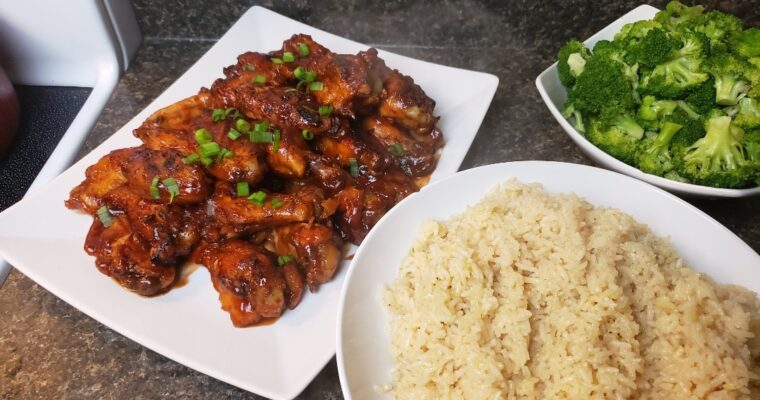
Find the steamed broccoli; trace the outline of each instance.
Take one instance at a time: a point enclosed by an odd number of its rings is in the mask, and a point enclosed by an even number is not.
[[[746,129],[756,128],[760,128],[760,101],[749,98],[742,98],[738,104],[738,112],[735,117],[734,123],[739,126]]]
[[[722,105],[736,105],[741,98],[747,95],[750,88],[749,81],[744,77],[751,70],[751,65],[746,61],[727,52],[719,52],[706,60],[703,67],[714,77],[716,94],[715,103]]]
[[[634,121],[629,117],[622,117],[613,123],[600,120],[601,119],[592,119],[587,125],[586,137],[592,143],[607,153],[620,160],[630,165],[634,165],[634,153],[641,136],[643,136],[643,129]]]
[[[638,146],[635,156],[636,165],[644,172],[661,176],[670,171],[674,168],[670,146],[671,141],[676,133],[683,127],[678,124],[670,122],[665,122],[657,135],[644,139]]]
[[[619,112],[633,109],[636,103],[631,83],[625,75],[620,64],[609,58],[593,55],[586,65],[583,73],[579,75],[574,86],[570,91],[568,100],[574,105],[575,109],[581,112],[597,115],[605,113],[609,110],[615,110]]]
[[[705,8],[700,5],[688,7],[677,1],[672,1],[666,5],[666,9],[657,13],[653,20],[671,30],[675,30],[684,25],[692,25],[694,19],[702,18],[704,9]]]
[[[716,11],[705,12],[702,6],[689,7],[677,1],[671,1],[653,20],[639,21],[624,25],[612,40],[599,40],[590,51],[575,39],[559,50],[558,65],[560,80],[568,88],[568,97],[563,114],[591,142],[610,155],[643,171],[675,180],[720,187],[741,187],[760,184],[760,28],[744,29],[739,18]]]
[[[700,71],[700,60],[696,58],[686,57],[680,57],[656,66],[650,73],[643,75],[640,88],[642,93],[673,99],[681,96],[689,90],[697,86],[708,79],[708,75]]]
[[[747,166],[743,145],[743,130],[732,124],[731,118],[727,116],[709,118],[706,128],[706,135],[687,148],[678,169],[679,174],[699,184],[718,187],[738,188],[747,186],[754,177],[754,171]]]
[[[558,64],[557,66],[560,80],[566,87],[570,87],[575,83],[575,79],[583,72],[586,62],[590,57],[590,51],[584,47],[583,43],[577,40],[571,40],[564,46],[560,50],[558,54]]]

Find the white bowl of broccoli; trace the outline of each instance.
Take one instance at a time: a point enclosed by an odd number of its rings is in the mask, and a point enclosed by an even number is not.
[[[571,41],[560,50],[557,62],[540,74],[536,80],[537,88],[550,111],[568,134],[590,158],[602,166],[637,178],[677,194],[698,197],[741,197],[760,195],[760,28],[745,29],[738,18],[715,11],[705,11],[701,6],[689,7],[672,1],[663,12],[647,4],[637,7],[583,42]]]

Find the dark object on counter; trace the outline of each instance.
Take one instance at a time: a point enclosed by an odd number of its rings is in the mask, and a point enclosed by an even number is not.
[[[5,156],[0,156],[0,211],[4,210],[22,198],[89,96],[92,88],[24,86],[15,86],[21,111],[19,126],[15,141]]]
[[[14,139],[19,123],[19,105],[14,88],[1,66],[0,67],[0,157],[4,154]]]

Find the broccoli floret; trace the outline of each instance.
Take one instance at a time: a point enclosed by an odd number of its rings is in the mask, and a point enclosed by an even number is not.
[[[717,46],[724,45],[722,41],[732,40],[736,36],[741,34],[743,28],[741,20],[735,16],[718,11],[712,11],[705,14],[701,17],[692,19],[689,24],[689,27],[696,32],[704,33],[709,38],[712,45]]]
[[[625,59],[628,64],[638,63],[650,67],[654,67],[664,62],[677,50],[681,47],[681,42],[668,36],[662,29],[656,28],[651,28],[646,35],[635,40],[629,40],[626,45],[627,53]]]
[[[690,25],[694,19],[700,18],[703,14],[704,8],[700,5],[688,7],[678,1],[672,1],[666,5],[666,9],[657,13],[653,20],[659,23],[664,27],[671,30],[675,30],[682,25]]]
[[[753,169],[747,166],[743,146],[743,131],[731,123],[731,118],[726,116],[710,118],[707,123],[706,135],[687,148],[678,167],[678,173],[696,183],[715,187],[738,188],[747,186],[754,177]]]
[[[633,120],[627,117],[627,120],[621,120],[619,124],[611,124],[604,122],[599,119],[592,119],[587,125],[587,129],[586,136],[589,141],[610,155],[630,165],[634,165],[634,156],[637,145],[640,139],[628,132],[631,131],[636,132],[640,129],[643,136],[643,131]]]
[[[656,100],[656,98],[652,96],[645,96],[636,114],[637,119],[644,128],[656,130],[660,130],[660,123],[663,117],[668,116],[675,110],[678,104],[676,101],[668,100]]]
[[[614,36],[614,42],[619,43],[625,47],[631,44],[634,44],[641,40],[650,33],[653,29],[660,29],[661,31],[662,26],[660,23],[653,20],[642,20],[631,23],[625,24],[618,33]]]
[[[756,28],[751,28],[741,32],[733,38],[731,48],[735,53],[746,58],[760,57],[760,29]]]
[[[671,151],[675,160],[680,160],[686,152],[686,150],[698,140],[705,136],[705,132],[703,124],[700,120],[694,120],[676,110],[673,116],[672,120],[682,126],[682,127],[674,136],[671,141]],[[679,115],[683,117],[678,118]]]
[[[644,75],[642,79],[640,88],[643,93],[671,99],[682,97],[685,92],[697,86],[708,79],[708,75],[699,71],[700,60],[696,58],[686,57],[680,57],[657,66],[649,73]]]
[[[570,41],[561,48],[558,54],[558,65],[557,65],[560,81],[567,87],[573,87],[576,78],[584,71],[586,61],[591,57],[589,50],[584,47],[583,43],[575,39]]]
[[[676,53],[681,57],[707,58],[711,52],[711,47],[709,39],[703,33],[688,31],[681,31],[672,33],[679,39],[681,44]]]
[[[685,101],[696,113],[705,114],[715,106],[715,99],[716,93],[713,79],[710,78],[690,91],[687,96]]]
[[[645,172],[656,175],[661,176],[670,171],[674,168],[670,146],[671,141],[674,136],[683,126],[670,122],[665,122],[657,135],[652,137],[646,138],[638,145],[635,157],[638,168]]]
[[[703,63],[704,69],[712,75],[715,81],[715,88],[716,92],[715,103],[722,105],[736,105],[741,98],[747,95],[750,85],[744,75],[751,71],[752,66],[747,62],[736,56],[726,52],[720,52],[713,55]]]
[[[600,57],[595,54],[586,64],[584,71],[576,80],[575,86],[569,91],[568,101],[574,105],[575,109],[582,113],[598,115],[607,112],[604,110],[614,110],[618,113],[634,109],[636,102],[631,82],[624,74],[620,63],[605,57]]]
[[[571,122],[576,130],[580,132],[585,132],[585,128],[582,114],[575,107],[573,103],[567,103],[562,113],[563,117],[569,120],[572,118]]]
[[[754,174],[753,182],[760,187],[760,128],[745,133],[744,141],[747,160],[751,169],[753,170]]]
[[[606,58],[618,62],[625,76],[630,82],[633,89],[634,89],[638,86],[639,76],[639,65],[635,63],[631,65],[626,60],[627,51],[617,42],[612,42],[605,40],[600,40],[595,46],[593,50],[593,56],[601,58]],[[638,102],[638,93],[633,92],[635,98]]]
[[[746,129],[756,128],[760,128],[760,101],[749,98],[742,98],[738,104],[738,112],[735,117],[734,123],[739,126]]]

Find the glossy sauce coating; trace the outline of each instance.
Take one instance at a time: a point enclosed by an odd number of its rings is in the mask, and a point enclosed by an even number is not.
[[[417,183],[433,172],[443,142],[433,111],[435,104],[411,78],[386,66],[374,49],[352,55],[334,54],[305,35],[294,35],[278,50],[267,54],[250,52],[242,54],[211,87],[154,113],[134,133],[142,142],[141,146],[113,151],[87,169],[84,181],[72,190],[67,206],[95,216],[84,249],[95,258],[97,268],[126,288],[143,295],[156,295],[181,285],[179,268],[190,259],[207,267],[222,305],[236,327],[249,326],[275,321],[287,309],[296,308],[307,290],[314,292],[333,277],[342,258],[343,242],[359,244],[378,220],[400,200],[419,189]]]

